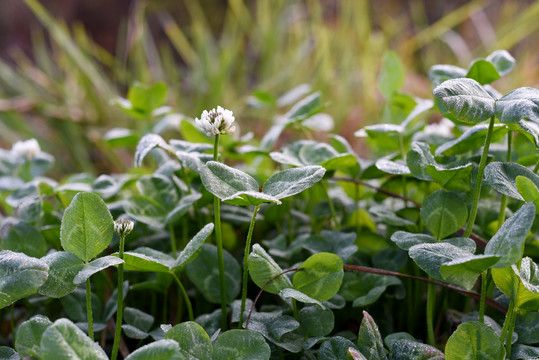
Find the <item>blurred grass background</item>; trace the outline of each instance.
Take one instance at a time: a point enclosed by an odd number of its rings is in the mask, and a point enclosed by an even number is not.
[[[445,63],[467,67],[470,60],[487,55],[495,49],[507,49],[517,60],[516,68],[510,75],[495,84],[502,94],[518,86],[539,87],[539,2],[519,0],[448,1],[436,0],[259,0],[255,1],[243,0],[92,0],[0,0],[2,4],[0,15],[0,147],[9,148],[14,141],[36,137],[45,151],[57,156],[57,178],[79,171],[102,172],[117,172],[129,167],[122,159],[132,152],[109,148],[102,136],[113,127],[143,128],[137,120],[130,119],[110,103],[112,99],[125,96],[130,85],[136,80],[149,85],[162,80],[168,87],[167,103],[176,111],[191,117],[199,116],[202,110],[221,105],[234,111],[243,128],[251,130],[260,138],[268,128],[277,110],[260,110],[248,106],[249,96],[256,90],[278,96],[301,84],[309,84],[313,90],[320,90],[337,125],[333,132],[340,133],[354,144],[353,132],[366,124],[379,123],[384,103],[376,84],[382,57],[387,50],[394,50],[403,61],[406,71],[405,92],[430,99],[431,89],[426,74],[431,65]]]

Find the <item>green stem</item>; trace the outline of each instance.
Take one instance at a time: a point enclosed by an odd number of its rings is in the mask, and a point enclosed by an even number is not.
[[[507,359],[511,359],[511,353],[512,339],[516,322],[517,315],[515,310],[513,310],[508,331],[507,340],[505,346],[506,344],[506,355]]]
[[[535,166],[533,171],[535,172],[533,173],[537,173],[539,170],[539,158]]]
[[[121,335],[121,330],[123,310],[123,264],[118,264],[118,273],[117,296],[117,303],[116,324],[115,333],[112,352],[111,356],[111,360],[116,360],[118,353]],[[119,249],[119,258],[123,261],[124,255],[125,235],[120,236]]]
[[[177,247],[176,242],[174,229],[173,224],[169,224],[168,229],[169,227],[169,231],[171,250],[174,258],[176,258],[178,256],[177,251]]]
[[[404,142],[403,139],[402,134],[399,133],[398,135],[401,154],[401,155],[405,163],[406,163],[406,154],[404,146]],[[404,197],[407,198],[406,179],[404,175],[400,178],[402,178],[403,194]],[[407,206],[407,202],[405,200],[405,206]]]
[[[482,155],[480,162],[477,176],[476,183],[474,190],[474,195],[472,209],[468,221],[464,237],[469,237],[472,232],[473,227],[477,213],[479,201],[483,178],[484,170],[486,166],[486,163],[494,125],[495,118],[496,117],[492,116],[490,121]]]
[[[14,309],[15,303],[12,303],[10,309],[10,321],[12,338],[12,342],[14,345],[16,341],[15,336],[16,332],[15,331],[15,322]]]
[[[214,212],[215,234],[218,258],[219,277],[220,287],[221,307],[222,329],[223,331],[227,329],[227,314],[225,274],[221,228],[220,211],[220,199],[214,196]],[[215,137],[213,156],[214,161],[218,161],[218,156],[219,140],[220,136],[218,133]]]
[[[433,319],[434,307],[436,299],[436,289],[435,284],[429,283],[427,289],[427,305],[426,309],[427,329],[427,343],[430,345],[435,346],[434,325]]]
[[[328,202],[330,209],[330,210],[332,217],[332,226],[334,230],[339,230],[340,226],[337,220],[337,216],[333,201],[329,193],[329,186],[326,179],[325,181],[324,178],[321,182],[321,183],[326,193],[327,199],[328,197]]]
[[[252,235],[256,219],[257,214],[260,208],[260,205],[256,205],[254,209],[248,232],[247,238],[245,246],[244,257],[243,277],[242,286],[242,298],[241,305],[239,323],[240,328],[243,323],[243,315],[245,310],[245,306],[247,295],[248,271],[248,259],[250,251]]]
[[[93,324],[92,310],[91,295],[91,288],[90,279],[89,277],[86,281],[86,304],[87,310],[88,330],[88,334],[90,338],[93,342],[94,339]]]
[[[488,271],[484,271],[481,275],[481,297],[479,311],[479,321],[484,324],[485,303],[486,295],[487,291],[488,275]]]
[[[501,200],[500,208],[498,218],[498,229],[501,227],[505,220],[505,210],[508,202],[508,198],[506,195],[502,195]],[[507,153],[506,160],[507,162],[511,162],[512,158],[511,154],[512,150],[512,132],[508,130],[507,147]]]
[[[177,276],[174,272],[170,272],[176,281],[180,290],[185,301],[188,313],[189,319],[189,321],[194,321],[194,316],[191,302],[187,293],[181,282]]]

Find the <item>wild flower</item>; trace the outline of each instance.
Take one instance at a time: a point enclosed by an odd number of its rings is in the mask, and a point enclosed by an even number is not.
[[[12,147],[11,152],[16,158],[27,160],[27,161],[32,160],[35,156],[41,152],[41,149],[36,139],[31,139],[24,141],[18,141],[14,143]]]
[[[196,118],[195,121],[196,126],[206,134],[209,136],[222,134],[226,134],[233,133],[236,128],[233,124],[235,120],[232,111],[225,109],[224,110],[221,106],[217,106],[217,109],[213,109],[209,111],[205,110],[202,113],[200,119]]]
[[[117,219],[114,223],[114,231],[120,236],[127,236],[133,229],[134,225],[133,221],[132,221],[128,219]]]

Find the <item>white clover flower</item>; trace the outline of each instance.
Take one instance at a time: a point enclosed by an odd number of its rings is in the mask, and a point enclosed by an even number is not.
[[[114,223],[114,230],[120,237],[127,236],[133,230],[134,226],[134,222],[128,219],[117,219]]]
[[[208,136],[214,135],[234,133],[236,127],[232,125],[235,119],[233,115],[232,111],[224,109],[220,106],[218,106],[217,109],[213,109],[209,111],[205,110],[203,112],[200,119],[196,118],[195,121],[196,126],[201,130]]]
[[[36,139],[32,139],[24,141],[18,141],[14,143],[12,147],[11,152],[14,156],[20,159],[31,160],[38,154],[41,152],[40,146]]]

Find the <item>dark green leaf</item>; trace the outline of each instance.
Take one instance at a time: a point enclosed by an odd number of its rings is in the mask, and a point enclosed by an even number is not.
[[[466,123],[475,124],[491,118],[494,114],[495,101],[487,91],[477,82],[471,79],[461,78],[463,79],[456,79],[448,80],[436,87],[433,92],[436,97],[441,98],[450,113],[458,120]]]
[[[435,152],[435,156],[452,156],[467,153],[476,149],[480,149],[484,144],[486,135],[488,130],[488,124],[478,124],[468,129],[460,136],[456,139],[447,142],[438,147]],[[494,124],[494,126],[491,143],[495,143],[505,136],[507,132],[507,127],[502,124]]]
[[[22,323],[17,330],[15,339],[15,347],[20,355],[24,357],[29,357],[33,354],[40,355],[40,343],[42,335],[45,331],[52,323],[47,317],[40,315],[36,315]]]
[[[20,356],[19,355],[14,349],[4,346],[0,346],[0,358],[4,360],[20,360]]]
[[[502,257],[493,267],[500,268],[504,268],[518,262],[522,256],[522,247],[535,218],[535,207],[533,203],[527,203],[520,208],[514,215],[505,221],[498,231],[487,244],[485,250],[485,255],[496,255]]]
[[[167,339],[162,339],[164,340],[159,340],[139,348],[135,351],[125,358],[125,360],[173,360],[182,359],[179,346],[176,341]]]
[[[167,144],[161,136],[154,134],[148,134],[143,136],[139,142],[137,146],[134,158],[134,164],[136,168],[142,166],[142,161],[150,151],[156,147],[161,147],[166,148]]]
[[[440,273],[440,269],[442,265],[451,261],[472,255],[471,253],[456,246],[448,243],[435,243],[433,244],[426,244],[416,245],[410,248],[409,252],[409,256],[415,261],[417,265],[429,275],[435,279],[444,281]]]
[[[186,268],[186,272],[189,279],[197,288],[202,294],[206,300],[212,303],[221,303],[219,275],[219,271],[217,263],[217,250],[216,245],[204,244],[198,256],[192,261],[187,264]],[[229,303],[235,299],[240,290],[241,273],[240,266],[234,257],[225,250],[224,252],[225,276],[226,302]]]
[[[171,256],[150,248],[142,247],[132,251],[124,252],[124,262],[125,260],[124,268],[125,270],[149,272],[160,272],[169,273],[175,261]],[[113,255],[118,257],[118,252]]]
[[[44,261],[49,267],[48,277],[47,280],[38,290],[39,293],[48,297],[59,298],[64,296],[75,290],[78,285],[72,282],[84,265],[83,261],[76,256],[69,252],[63,251],[51,253],[40,260]]]
[[[297,353],[303,350],[304,337],[302,336],[295,330],[299,328],[300,324],[297,320],[290,316],[286,315],[282,315],[282,311],[276,311],[274,312],[264,312],[254,313],[249,324],[249,329],[257,332],[261,334],[267,339],[276,345],[284,349],[293,353]]]
[[[376,324],[370,315],[365,311],[363,311],[363,317],[360,328],[358,338],[358,348],[361,353],[364,354],[367,359],[372,360],[382,360],[387,359],[381,336],[381,335]]]
[[[440,270],[441,275],[446,281],[463,287],[468,290],[471,290],[475,284],[479,275],[492,266],[497,263],[501,256],[485,255],[470,255],[468,256],[459,258],[443,264]]]
[[[43,360],[75,359],[86,360],[108,360],[108,357],[98,344],[93,341],[74,324],[70,321],[66,319],[59,319],[45,330],[41,338],[41,355]]]
[[[105,203],[99,196],[92,193],[78,193],[73,199],[70,205],[66,210],[62,219],[60,238],[62,247],[67,251],[71,252],[85,262],[89,261],[106,249],[111,242],[114,230],[114,224],[113,219]]]
[[[531,312],[524,314],[518,314],[515,326],[515,330],[518,334],[518,342],[525,344],[532,344],[539,343],[539,312]]]
[[[413,246],[416,245],[428,243],[435,243],[436,239],[429,235],[425,234],[421,234],[411,233],[403,231],[397,231],[391,236],[391,240],[401,249],[407,251]]]
[[[191,207],[193,204],[201,198],[201,196],[198,192],[194,194],[192,194],[182,197],[176,205],[167,215],[165,219],[165,224],[172,224],[179,220]]]
[[[446,360],[460,360],[464,359],[475,360],[482,360],[486,359],[499,360],[505,360],[505,350],[498,337],[491,328],[486,325],[475,321],[471,321],[459,325],[456,331],[452,334],[447,343],[445,350]]]
[[[512,124],[517,123],[522,119],[528,120],[539,124],[539,90],[534,88],[526,87],[522,87],[516,89],[500,98],[496,103],[496,109],[495,107],[496,116],[500,122],[507,124]]]
[[[492,162],[485,167],[485,183],[492,187],[501,193],[508,196],[519,200],[524,201],[516,186],[516,177],[521,176],[531,179],[535,186],[539,187],[539,176],[526,167],[516,163]]]
[[[271,352],[269,345],[265,341],[262,335],[253,331],[236,329],[224,332],[215,342],[213,360],[227,360],[240,359],[263,360],[270,360]]]
[[[420,212],[422,220],[430,231],[432,231],[435,238],[441,239],[457,231],[466,223],[468,212],[467,206],[459,196],[455,193],[443,191],[436,191],[425,198]]]
[[[451,65],[439,64],[431,67],[428,73],[428,77],[433,86],[435,87],[450,79],[463,78],[465,77],[467,72],[465,69]]]
[[[355,349],[357,348],[355,344],[349,340],[343,337],[339,336],[335,336],[327,340],[322,343],[318,352],[318,359],[331,360],[339,360],[347,358],[348,350],[350,348]]]
[[[391,353],[390,360],[445,360],[444,354],[439,350],[436,347],[405,339],[402,339],[397,341],[393,344]]]
[[[278,199],[280,199],[295,195],[309,188],[322,179],[326,171],[322,166],[306,166],[302,167],[289,169],[277,173],[270,177],[264,184],[262,192]]]
[[[280,290],[279,295],[283,298],[292,298],[300,302],[308,304],[315,304],[319,306],[325,310],[325,306],[318,300],[311,297],[300,291],[296,290],[292,288],[288,288]]]
[[[49,266],[43,261],[26,255],[21,253],[17,253],[7,250],[2,250],[0,254],[0,309],[3,308],[20,299],[33,294],[47,281]]]
[[[306,336],[317,337],[322,337],[328,335],[333,330],[334,324],[334,317],[333,312],[329,309],[323,309],[318,306],[307,306],[298,311],[298,320]]]
[[[136,220],[149,225],[155,228],[161,228],[164,226],[166,217],[168,214],[166,209],[158,202],[150,198],[144,196],[134,195],[125,200],[124,205],[124,209],[129,216]]]
[[[124,261],[114,256],[105,256],[94,260],[84,266],[75,277],[73,280],[73,283],[78,285],[83,283],[94,274],[98,272],[111,266],[115,266],[119,264],[124,263]]]
[[[173,270],[178,270],[176,269],[182,268],[188,263],[194,259],[206,240],[210,235],[214,228],[214,223],[209,223],[202,228],[188,243],[185,247],[180,253],[173,266]]]
[[[143,331],[148,332],[153,324],[154,320],[154,317],[135,308],[129,307],[125,307],[123,316],[126,323],[135,327]]]
[[[539,358],[539,348],[525,345],[521,344],[517,344],[512,348],[511,355],[511,360],[531,360]]]
[[[204,329],[199,324],[189,321],[176,325],[166,332],[165,338],[175,340],[179,345],[182,350],[186,352],[195,359],[202,360],[211,360],[212,358],[213,347],[210,338]]]
[[[6,237],[3,238],[0,244],[2,250],[11,250],[11,251],[24,253],[29,256],[39,258],[45,255],[47,250],[47,246],[43,237],[39,231],[31,225],[25,222],[20,221],[13,227]]]

